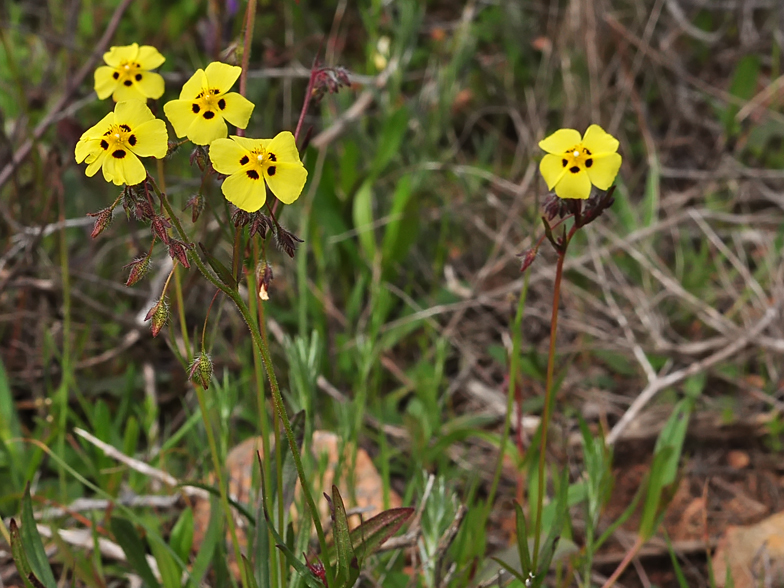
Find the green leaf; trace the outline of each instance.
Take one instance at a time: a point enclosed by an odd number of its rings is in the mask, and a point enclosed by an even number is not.
[[[201,586],[203,579],[216,552],[216,547],[222,535],[223,528],[222,524],[223,518],[223,514],[220,503],[216,496],[210,498],[210,518],[206,532],[195,560],[192,565],[191,576],[192,586]]]
[[[243,579],[248,582],[247,588],[258,588],[258,584],[257,584],[253,569],[250,563],[247,558],[243,555],[241,555],[244,574],[243,575]]]
[[[529,573],[533,571],[532,566],[528,543],[528,535],[526,519],[522,508],[516,500],[514,504],[516,516],[516,522],[517,544],[522,573],[526,578]],[[520,579],[524,581],[524,576]]]
[[[352,545],[355,555],[360,562],[373,552],[389,538],[395,534],[400,528],[415,512],[415,508],[404,507],[386,510],[366,521],[350,532]]]
[[[204,255],[208,263],[218,277],[225,285],[234,290],[237,290],[237,282],[231,271],[219,260],[207,251],[206,247],[200,242],[198,244]]]
[[[371,175],[376,177],[381,174],[392,159],[399,153],[401,144],[408,127],[409,114],[406,107],[402,106],[392,114],[386,120],[378,142],[379,147],[375,154],[374,160],[371,166]]]
[[[21,523],[21,539],[23,548],[26,554],[33,573],[46,588],[57,588],[57,583],[52,572],[44,547],[42,540],[38,532],[33,513],[29,482],[26,486],[22,502]]]
[[[12,518],[9,524],[9,528],[11,539],[11,543],[12,555],[18,572],[26,588],[40,588],[44,585],[36,578],[32,571],[24,549],[20,532],[15,520]]]
[[[129,520],[118,517],[111,517],[110,526],[115,539],[124,552],[129,565],[132,571],[140,576],[145,583],[151,588],[160,588],[161,585],[156,578],[146,559],[146,548],[135,527]]]
[[[181,588],[181,582],[182,570],[170,551],[168,550],[166,545],[161,541],[148,535],[148,544],[158,566],[164,588]]]
[[[193,512],[190,508],[186,508],[182,513],[172,529],[170,539],[170,545],[176,554],[184,561],[188,561],[193,541],[194,525],[194,519]]]
[[[374,230],[373,202],[374,200],[371,180],[367,180],[360,187],[354,196],[353,203],[353,217],[354,227],[357,232],[360,245],[367,260],[371,261],[375,258],[377,247]]]
[[[336,578],[339,586],[352,587],[359,573],[359,568],[356,556],[353,549],[345,507],[337,485],[332,485],[332,501],[333,535],[337,553],[337,567]]]

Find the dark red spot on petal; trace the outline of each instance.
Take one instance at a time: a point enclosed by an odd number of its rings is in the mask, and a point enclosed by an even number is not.
[[[210,92],[214,95],[216,95],[220,93],[220,90],[218,89],[211,89]]]
[[[214,112],[208,110],[203,113],[203,117],[208,120],[214,118],[215,114]]]
[[[247,171],[246,172],[247,177],[248,177],[253,180],[258,180],[260,176],[259,176],[258,172],[252,169]]]
[[[135,75],[135,79],[137,82],[142,80],[142,74],[138,73]]]
[[[218,105],[221,110],[225,109],[226,105],[225,99],[221,98],[218,103]]]
[[[119,72],[115,71],[112,75],[113,79],[118,80],[120,76]]]
[[[587,148],[583,148],[584,153],[590,156],[593,153]]]
[[[194,103],[193,105],[192,103],[192,111],[193,113],[197,113],[200,111],[200,107],[199,105]]]
[[[574,174],[578,173],[580,172],[580,168],[577,166],[573,166],[569,168],[569,171]]]
[[[565,167],[568,165],[568,160],[566,159],[562,159],[562,166]]]
[[[242,165],[246,165],[249,161],[249,159],[247,155],[244,155],[240,160],[240,164]]]
[[[270,176],[274,176],[276,172],[276,166],[269,166],[267,169],[267,174]]]
[[[136,139],[135,135],[130,135],[128,139],[128,141],[129,145],[134,146],[135,146],[137,142],[137,137]]]
[[[592,167],[593,161],[593,159],[591,158],[587,158],[585,162],[586,167],[588,168]]]
[[[126,155],[126,151],[124,150],[119,149],[114,151],[113,151],[111,155],[116,159],[123,159]]]
[[[129,125],[125,124],[120,124],[122,125],[119,125],[121,129],[127,132],[129,132],[131,131],[131,127]]]
[[[277,160],[276,155],[273,153],[269,153],[268,157],[269,159],[269,161],[276,162]]]
[[[127,87],[128,87],[132,85],[134,83],[130,80],[127,80],[127,79],[122,83]]]
[[[105,150],[108,149],[109,145],[107,141],[102,139],[100,143],[101,148]]]

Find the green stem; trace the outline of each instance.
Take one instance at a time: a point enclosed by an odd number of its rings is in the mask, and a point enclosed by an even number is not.
[[[269,349],[239,292],[228,287],[211,274],[198,255],[194,253],[191,257],[199,270],[213,285],[221,290],[232,300],[244,319],[248,327],[255,345],[260,352],[272,393],[274,406],[280,418],[287,436],[308,508],[314,523],[322,552],[326,554],[327,544],[316,506],[306,478],[300,452],[293,433],[274,371]],[[149,178],[155,191],[171,218],[172,223],[182,239],[187,243],[188,239],[177,216],[175,215],[167,198],[158,188],[153,179]],[[329,562],[325,559],[324,563],[329,579],[331,576]],[[237,561],[241,561],[238,556]]]
[[[553,293],[553,305],[551,323],[549,352],[546,379],[545,399],[542,417],[538,469],[538,488],[534,536],[533,569],[537,570],[540,545],[540,541],[545,484],[545,464],[547,437],[550,416],[551,398],[553,391],[553,380],[555,357],[557,325],[560,293],[564,262],[569,238],[565,238],[562,250],[558,252],[558,256]]]

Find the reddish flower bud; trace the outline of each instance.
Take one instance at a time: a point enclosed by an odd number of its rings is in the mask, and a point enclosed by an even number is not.
[[[189,379],[207,390],[213,373],[213,366],[211,358],[202,349],[202,353],[194,358],[189,368]]]
[[[127,264],[124,268],[131,268],[128,279],[126,282],[126,286],[133,286],[145,276],[149,268],[150,262],[150,255],[134,259],[131,263]]]
[[[87,216],[96,218],[93,230],[91,233],[91,238],[95,238],[99,235],[111,224],[113,217],[113,207],[108,207],[94,213],[88,213]]]
[[[171,224],[167,218],[160,215],[154,215],[151,221],[151,227],[152,233],[168,245],[170,240],[170,238],[167,229],[171,228]]]
[[[271,282],[274,276],[271,266],[265,262],[259,266],[257,273],[258,291],[259,298],[264,301],[269,300],[269,290]]]
[[[183,242],[172,238],[168,244],[168,250],[170,257],[178,261],[186,268],[191,268],[187,258],[187,252],[190,247]]]
[[[520,271],[525,272],[531,265],[534,261],[536,257],[538,252],[538,248],[532,248],[520,255],[523,259],[522,265]]]
[[[144,321],[151,320],[151,330],[153,337],[157,337],[162,328],[167,324],[169,317],[169,305],[163,296],[148,312]]]
[[[198,219],[200,215],[203,211],[205,207],[205,199],[201,193],[197,193],[190,198],[187,202],[184,209],[192,207],[192,222],[195,223]]]
[[[313,563],[310,562],[306,554],[303,553],[306,562],[306,566],[317,579],[326,587],[328,586],[326,578],[326,573],[325,568],[322,562],[316,557]]]

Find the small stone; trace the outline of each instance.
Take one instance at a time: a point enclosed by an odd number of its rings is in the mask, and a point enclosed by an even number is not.
[[[740,450],[730,450],[727,455],[727,462],[730,467],[737,470],[744,469],[749,466],[750,462],[750,457],[748,453]]]

